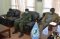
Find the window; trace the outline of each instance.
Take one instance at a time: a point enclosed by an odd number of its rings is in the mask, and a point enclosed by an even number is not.
[[[43,12],[50,12],[50,8],[52,8],[52,0],[43,0]]]
[[[25,9],[26,8],[27,8],[31,11],[35,11],[35,0],[11,0],[11,5],[12,9],[20,9],[18,10],[24,11]]]
[[[14,9],[18,9],[18,5],[16,4],[16,0],[11,0],[11,8]]]
[[[25,7],[26,3],[25,5],[26,1],[27,0],[20,0],[18,1],[19,5],[19,10],[23,12],[25,11],[26,5]]]
[[[54,1],[53,4],[54,9],[55,7],[55,11],[60,17],[60,0],[52,0]]]
[[[35,0],[27,0],[26,3],[26,9],[27,7],[30,11],[34,11],[35,9]]]

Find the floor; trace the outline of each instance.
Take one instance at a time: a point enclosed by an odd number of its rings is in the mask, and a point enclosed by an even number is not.
[[[12,34],[13,30],[14,32],[14,28],[15,27],[11,28],[11,38],[8,37],[8,33],[7,32],[5,33],[0,34],[0,39],[31,39],[30,35],[24,34],[24,36],[20,38],[19,37],[19,32],[15,34]],[[47,39],[47,36],[42,34],[42,39]],[[1,26],[1,25],[0,24],[0,26]],[[2,27],[2,29],[3,29],[3,28]],[[60,38],[59,37],[59,39],[60,39]]]
[[[17,34],[14,35],[13,34],[11,38],[6,37],[8,36],[0,35],[0,39],[30,39],[30,36],[26,35],[22,36],[24,37],[19,38]]]
[[[8,37],[8,33],[7,32],[5,33],[0,34],[0,39],[31,39],[30,35],[24,34],[24,36],[20,38],[19,37],[19,32],[15,34],[12,34],[13,30],[14,32],[14,27],[12,27],[11,30],[11,38]],[[42,34],[42,39],[46,39],[48,37],[43,35]],[[0,25],[0,26],[4,26],[2,25]],[[1,30],[3,29],[2,27]]]
[[[18,38],[19,34],[14,34],[14,36],[13,34],[11,38],[5,38],[8,39],[31,39],[29,35],[24,35],[24,36],[20,38],[19,37]]]
[[[8,33],[7,32],[0,34],[0,39],[31,39],[30,35],[24,34],[24,36],[20,38],[19,37],[19,32],[15,34],[12,34],[12,33],[14,30],[14,28],[11,28],[11,38],[8,37]]]

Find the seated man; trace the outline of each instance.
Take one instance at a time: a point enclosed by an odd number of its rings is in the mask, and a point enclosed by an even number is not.
[[[40,36],[41,34],[43,29],[47,27],[48,26],[50,22],[54,22],[58,23],[59,21],[59,16],[55,13],[55,9],[53,7],[52,9],[51,7],[50,12],[45,12],[45,14],[41,21],[41,23],[39,27],[40,27]]]
[[[16,33],[18,29],[20,33],[20,34],[19,38],[20,37],[24,35],[23,32],[23,27],[25,24],[30,22],[32,17],[30,13],[29,15],[29,10],[27,9],[25,9],[25,11],[22,15],[22,17],[16,20],[14,24],[15,28],[14,34],[15,33]]]

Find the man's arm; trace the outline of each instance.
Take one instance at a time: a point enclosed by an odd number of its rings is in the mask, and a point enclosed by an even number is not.
[[[57,22],[59,25],[60,19],[60,18],[57,14]]]
[[[42,22],[45,22],[46,21],[46,17],[47,17],[46,13],[44,13],[42,18]]]

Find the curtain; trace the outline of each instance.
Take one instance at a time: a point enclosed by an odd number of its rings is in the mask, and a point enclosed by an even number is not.
[[[50,12],[50,8],[52,8],[52,0],[43,0],[43,12]]]
[[[31,11],[35,11],[35,0],[26,0],[26,8],[27,8]]]
[[[30,1],[32,0],[11,0],[11,5],[12,9],[18,9],[23,12],[25,11],[25,8],[27,8],[31,11],[35,11],[35,0]]]
[[[11,8],[14,9],[18,9],[19,8],[18,1],[19,0],[11,0]]]
[[[60,0],[53,0],[53,7],[55,8],[55,12],[60,16]]]

